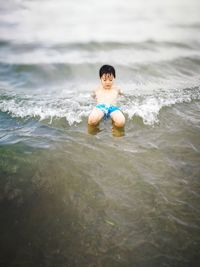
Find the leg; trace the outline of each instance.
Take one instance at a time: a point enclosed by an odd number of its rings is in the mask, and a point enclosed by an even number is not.
[[[98,108],[94,108],[90,115],[89,114],[88,123],[89,125],[93,125],[93,126],[98,124],[100,122],[104,115],[103,111],[102,111]]]
[[[123,128],[125,124],[125,118],[123,114],[120,110],[115,110],[117,111],[113,111],[110,115],[112,119],[115,126],[119,128]]]
[[[113,125],[112,129],[112,133],[114,137],[121,137],[125,135],[125,133],[124,128],[119,128],[114,125]]]
[[[88,123],[88,133],[92,135],[95,135],[99,133],[100,131],[101,133],[101,131],[97,125],[89,125]]]

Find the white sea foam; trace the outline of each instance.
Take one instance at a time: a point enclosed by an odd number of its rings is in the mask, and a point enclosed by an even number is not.
[[[175,90],[170,92],[169,90],[158,92],[154,92],[154,94],[144,96],[135,98],[133,100],[129,100],[129,102],[123,106],[123,111],[127,114],[129,119],[131,119],[135,116],[138,116],[142,118],[144,123],[145,124],[149,125],[153,125],[159,122],[159,118],[158,118],[160,110],[164,107],[169,107],[176,104],[183,103],[188,103],[192,101],[193,100],[199,100],[200,98],[200,91],[198,87],[196,87],[196,88],[184,90]]]
[[[49,124],[54,119],[65,118],[68,124],[71,125],[82,122],[82,120],[88,116],[95,104],[91,100],[89,94],[84,94],[80,93],[70,98],[53,97],[43,97],[39,99],[35,97],[35,99],[27,97],[20,98],[19,96],[6,97],[4,96],[0,101],[0,111],[9,113],[13,117],[27,118],[32,117],[41,120],[49,120]],[[171,91],[167,90],[153,91],[148,94],[140,92],[137,96],[133,94],[126,97],[126,99],[122,100],[120,104],[123,111],[130,120],[135,116],[141,117],[144,123],[148,125],[153,125],[159,122],[159,112],[164,107],[168,107],[175,104],[189,102],[200,99],[200,92],[198,87],[181,91],[180,89]]]
[[[57,99],[53,100],[41,100],[21,99],[23,100],[17,99],[10,99],[6,100],[0,100],[0,111],[9,113],[12,117],[28,118],[30,117],[37,118],[41,121],[47,119],[51,123],[53,119],[60,118],[66,118],[66,120],[70,125],[81,122],[83,116],[87,116],[89,113],[89,106],[82,106],[74,100],[65,99],[63,100]]]

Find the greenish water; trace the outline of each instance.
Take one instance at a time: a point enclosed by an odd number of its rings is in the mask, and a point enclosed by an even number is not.
[[[86,124],[76,127],[62,130],[68,137],[54,142],[48,147],[37,148],[26,144],[34,141],[21,142],[1,146],[0,151],[1,188],[0,195],[1,240],[0,244],[1,254],[0,261],[3,266],[177,266],[198,266],[199,259],[200,229],[199,203],[200,193],[199,188],[200,156],[199,126],[192,123],[188,126],[189,121],[186,114],[182,117],[184,110],[195,108],[198,103],[179,105],[179,106],[164,110],[159,117],[161,124],[154,127],[145,126],[138,122],[129,122],[126,127],[125,136],[118,138],[112,136],[110,123],[105,123],[100,133],[94,136],[88,134]]]

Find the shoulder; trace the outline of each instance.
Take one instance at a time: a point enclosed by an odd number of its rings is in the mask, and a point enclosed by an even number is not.
[[[96,92],[100,90],[101,88],[100,84],[99,86],[96,86],[93,90],[93,92]]]
[[[102,91],[102,87],[100,85],[98,86],[97,87],[93,89],[94,94],[98,94],[97,93]]]
[[[98,86],[92,90],[91,95],[93,98],[96,98],[96,95],[100,89],[100,87]]]
[[[117,92],[119,95],[123,95],[124,94],[122,89],[120,87],[116,86],[114,88]]]

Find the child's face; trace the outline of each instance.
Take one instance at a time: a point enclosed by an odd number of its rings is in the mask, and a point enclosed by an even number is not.
[[[112,86],[114,81],[114,76],[111,74],[103,74],[101,78],[101,82],[104,89],[111,89]]]

